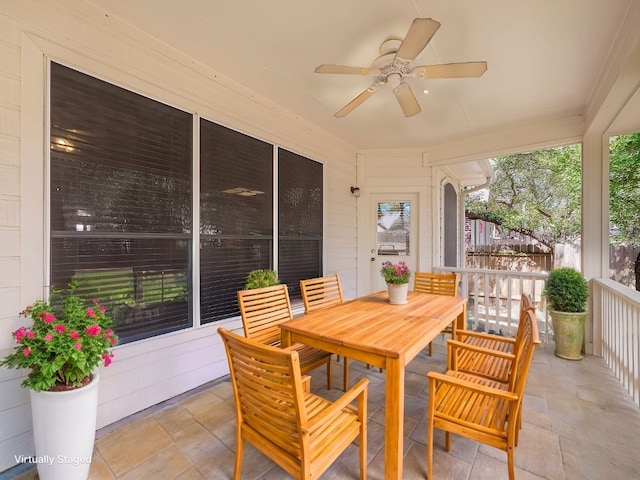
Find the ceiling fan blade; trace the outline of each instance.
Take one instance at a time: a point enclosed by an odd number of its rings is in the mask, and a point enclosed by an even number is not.
[[[366,90],[361,93],[347,104],[340,110],[333,115],[337,118],[340,118],[344,117],[350,113],[376,92],[375,86],[371,86]]]
[[[424,49],[440,26],[440,23],[430,18],[415,18],[396,54],[396,57],[410,61],[414,60],[420,52]]]
[[[322,64],[315,68],[315,73],[340,74],[345,74],[368,75],[372,69],[364,67],[355,67],[342,65],[326,64]]]
[[[421,108],[418,102],[409,85],[405,82],[401,82],[393,91],[406,117],[410,117],[416,115],[421,112]]]
[[[441,78],[473,78],[482,76],[487,69],[487,61],[479,61],[477,62],[468,62],[419,66],[415,67],[412,72],[416,76],[430,79]]]

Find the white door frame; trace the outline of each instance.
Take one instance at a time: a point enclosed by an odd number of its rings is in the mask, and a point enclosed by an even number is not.
[[[414,196],[411,214],[412,229],[415,233],[417,239],[411,242],[416,255],[415,260],[415,267],[411,267],[412,271],[423,270],[431,267],[432,243],[433,239],[427,230],[427,226],[430,222],[431,216],[428,204],[431,200],[428,187],[373,187],[371,188],[361,188],[361,195],[358,200],[358,249],[357,296],[367,295],[373,291],[371,283],[372,274],[378,274],[377,261],[371,261],[372,258],[377,259],[375,248],[375,240],[376,224],[374,217],[377,199],[383,196],[390,200],[400,199],[408,200],[410,196]],[[395,263],[402,258],[388,258]],[[413,285],[413,276],[409,283]]]

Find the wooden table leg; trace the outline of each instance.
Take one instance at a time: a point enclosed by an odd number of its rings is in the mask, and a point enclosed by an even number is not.
[[[284,329],[281,329],[281,348],[285,348],[291,345],[292,344],[291,339],[291,332]]]
[[[467,321],[467,306],[466,301],[463,306],[462,312],[458,315],[457,320],[457,329],[462,330],[466,329],[467,327],[466,323]]]
[[[404,406],[404,385],[405,381],[404,370],[404,364],[400,358],[388,358],[386,364],[385,434],[385,451],[384,455],[385,473],[385,479],[402,479],[403,471],[403,428]]]

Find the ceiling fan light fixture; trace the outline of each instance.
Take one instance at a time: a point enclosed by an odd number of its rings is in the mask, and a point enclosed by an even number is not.
[[[397,73],[392,73],[385,78],[387,82],[394,90],[400,86],[401,82],[401,75]]]
[[[389,84],[400,105],[406,117],[413,116],[421,112],[421,107],[404,78],[420,78],[429,79],[452,78],[476,78],[482,76],[487,69],[487,62],[483,61],[415,66],[413,62],[427,45],[440,26],[440,23],[430,18],[415,18],[403,40],[388,37],[380,46],[380,56],[375,59],[370,68],[331,64],[322,64],[315,68],[316,73],[362,75],[374,77],[373,84],[333,115],[337,118],[341,118],[347,115],[360,105],[375,92],[377,88],[385,84]],[[429,91],[424,89],[423,93],[428,95]]]

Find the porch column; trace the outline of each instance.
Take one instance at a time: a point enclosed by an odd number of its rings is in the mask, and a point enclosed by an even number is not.
[[[587,280],[592,278],[609,277],[609,250],[608,246],[609,230],[609,190],[608,186],[609,176],[609,154],[608,137],[597,133],[584,135],[582,150],[582,207],[581,262],[583,274]],[[585,353],[601,356],[601,323],[590,313],[585,326]],[[593,311],[590,301],[589,312]]]

